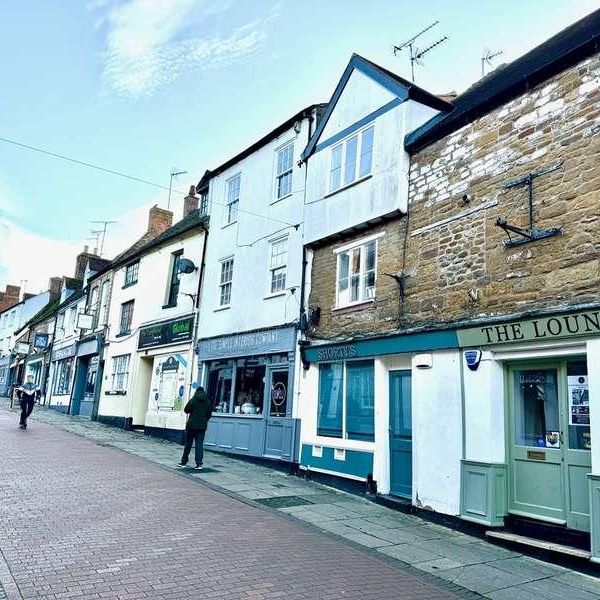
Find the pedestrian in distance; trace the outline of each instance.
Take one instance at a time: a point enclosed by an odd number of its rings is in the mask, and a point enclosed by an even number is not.
[[[40,389],[34,382],[32,375],[28,375],[26,382],[17,388],[17,395],[20,401],[21,410],[20,423],[20,428],[25,430],[27,427],[27,419],[32,413],[35,401],[39,399],[41,394]]]
[[[184,412],[188,415],[185,432],[185,444],[182,458],[178,466],[184,468],[187,464],[192,445],[195,444],[195,456],[196,470],[201,470],[203,467],[203,448],[205,435],[209,419],[212,415],[212,404],[209,400],[203,387],[199,386],[196,390],[194,394],[184,407]]]

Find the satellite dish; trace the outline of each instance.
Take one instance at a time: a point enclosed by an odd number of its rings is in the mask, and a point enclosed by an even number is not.
[[[178,262],[178,273],[190,274],[197,270],[197,268],[194,263],[190,260],[185,258],[180,258]]]

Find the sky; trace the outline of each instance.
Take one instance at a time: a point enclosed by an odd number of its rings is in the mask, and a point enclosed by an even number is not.
[[[149,206],[167,206],[167,191],[58,159],[2,140],[12,140],[167,186],[172,168],[188,172],[175,178],[171,204],[176,220],[181,216],[182,196],[207,168],[216,167],[307,105],[328,100],[354,51],[409,79],[411,71],[406,53],[395,56],[391,49],[438,19],[439,24],[421,38],[423,48],[446,34],[448,40],[427,55],[423,66],[416,66],[416,83],[433,93],[460,92],[479,79],[483,49],[504,51],[494,64],[511,61],[600,6],[600,0],[485,0],[428,0],[418,3],[403,0],[252,0],[63,0],[59,2],[6,0],[0,9],[0,181],[0,290],[8,283],[25,285],[28,292],[44,291],[51,276],[73,274],[76,253],[95,245],[90,232],[98,227],[93,220],[110,220],[104,254],[108,259],[126,248],[145,231]]]

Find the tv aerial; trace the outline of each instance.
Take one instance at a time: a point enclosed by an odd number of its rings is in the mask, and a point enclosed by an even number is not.
[[[481,58],[481,76],[483,77],[485,74],[485,65],[492,67],[492,60],[503,54],[504,50],[492,51],[486,47]]]
[[[392,47],[395,56],[404,49],[408,49],[410,57],[411,71],[411,79],[413,83],[415,80],[414,65],[424,66],[422,60],[425,55],[448,39],[445,35],[426,47],[421,49],[415,45],[416,40],[425,33],[440,23],[439,21],[435,21],[418,33],[400,45]]]

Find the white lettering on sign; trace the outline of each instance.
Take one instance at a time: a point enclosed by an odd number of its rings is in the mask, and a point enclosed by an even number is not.
[[[356,346],[352,344],[342,346],[330,347],[317,350],[317,361],[336,360],[352,358],[356,357],[357,353]]]

